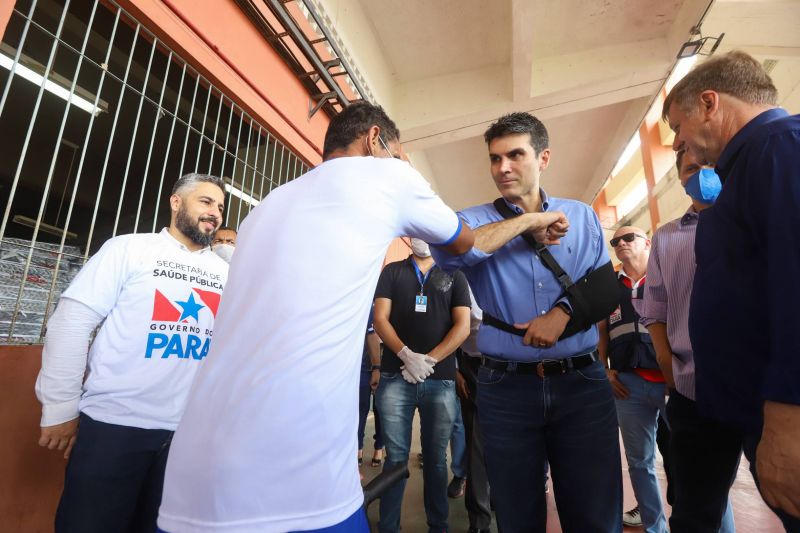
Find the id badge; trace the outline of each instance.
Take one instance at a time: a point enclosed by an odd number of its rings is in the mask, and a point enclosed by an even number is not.
[[[427,296],[421,295],[417,295],[415,298],[415,312],[425,313],[427,308]]]

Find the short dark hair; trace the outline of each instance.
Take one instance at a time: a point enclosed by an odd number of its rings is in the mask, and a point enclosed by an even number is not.
[[[231,231],[238,235],[238,232],[233,227],[227,226],[222,226],[218,228],[217,228],[216,232],[223,231]]]
[[[325,137],[323,149],[323,160],[336,150],[345,149],[354,141],[364,134],[373,126],[378,126],[381,131],[381,137],[386,142],[399,140],[399,131],[394,123],[381,106],[375,105],[365,101],[359,101],[351,104],[340,113],[331,119]]]
[[[693,109],[692,101],[704,91],[709,90],[729,95],[750,104],[763,105],[777,105],[777,90],[767,72],[757,60],[744,52],[736,50],[720,56],[712,58],[696,67],[677,83],[666,97],[662,110],[662,118],[667,121],[670,108],[675,103],[682,111],[687,112]]]
[[[178,179],[175,183],[172,190],[172,194],[182,195],[188,188],[194,189],[198,183],[203,182],[211,183],[219,187],[225,195],[225,182],[219,177],[211,175],[195,173],[187,173]]]
[[[487,146],[493,140],[500,137],[517,134],[530,134],[530,143],[537,155],[544,150],[549,148],[549,136],[546,128],[540,120],[531,114],[523,112],[514,112],[501,117],[495,122],[485,131],[484,136]]]

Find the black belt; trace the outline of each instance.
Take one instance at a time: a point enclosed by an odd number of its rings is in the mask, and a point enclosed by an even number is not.
[[[561,359],[547,359],[537,362],[524,362],[502,361],[485,357],[482,358],[482,366],[494,370],[524,374],[537,374],[541,377],[555,375],[564,374],[570,371],[580,369],[588,366],[598,360],[598,353],[596,349],[595,351]]]

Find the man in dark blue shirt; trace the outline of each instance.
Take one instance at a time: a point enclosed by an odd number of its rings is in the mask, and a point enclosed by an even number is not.
[[[485,132],[492,176],[506,206],[519,216],[505,220],[492,203],[471,207],[458,214],[477,233],[474,247],[461,258],[433,250],[438,264],[446,269],[462,269],[483,312],[483,325],[478,332],[477,347],[484,357],[477,378],[477,401],[490,487],[499,529],[507,533],[545,532],[547,507],[544,486],[545,466],[549,460],[560,521],[564,531],[609,532],[622,530],[622,488],[618,426],[611,387],[597,353],[598,334],[596,326],[560,340],[573,311],[558,280],[521,235],[528,233],[549,247],[550,253],[573,280],[610,262],[598,218],[589,206],[578,201],[549,197],[540,187],[540,176],[550,162],[549,136],[543,123],[528,113],[512,113],[501,118]],[[498,327],[487,315],[525,332],[522,337]],[[568,220],[569,234],[563,235]]]
[[[800,117],[776,107],[777,91],[759,62],[742,52],[732,52],[699,65],[673,88],[664,103],[664,117],[676,133],[673,148],[693,154],[702,163],[713,163],[724,185],[715,204],[700,214],[695,246],[697,266],[691,301],[689,326],[696,367],[697,409],[737,430],[765,500],[775,509],[789,531],[800,531],[800,324],[800,315],[795,307],[800,298]]]

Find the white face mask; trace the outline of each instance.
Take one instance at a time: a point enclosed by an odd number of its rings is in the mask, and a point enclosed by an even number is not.
[[[425,242],[420,239],[415,238],[411,238],[411,248],[413,254],[419,257],[425,258],[431,256],[429,245]]]
[[[226,244],[217,244],[212,247],[212,251],[215,253],[221,258],[227,262],[230,263],[233,254],[235,249],[234,245]]]

